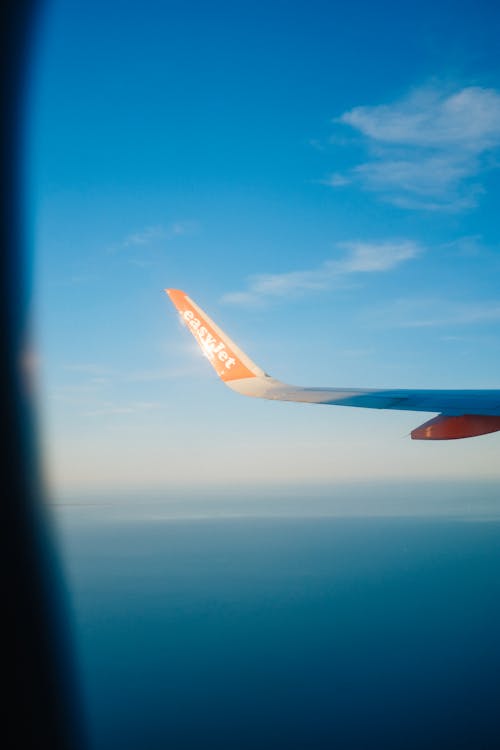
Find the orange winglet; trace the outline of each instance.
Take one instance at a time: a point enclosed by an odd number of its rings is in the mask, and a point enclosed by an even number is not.
[[[418,440],[443,440],[458,439],[477,436],[494,432],[500,430],[500,416],[478,415],[469,415],[452,416],[440,415],[430,420],[411,432],[411,438]]]
[[[262,372],[252,363],[224,333],[183,291],[174,289],[164,289],[178,311],[183,322],[191,332],[204,354],[209,360],[218,375],[224,382],[255,377]]]

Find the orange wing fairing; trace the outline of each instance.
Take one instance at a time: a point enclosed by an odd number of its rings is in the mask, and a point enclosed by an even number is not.
[[[440,415],[430,420],[411,432],[411,438],[418,440],[443,440],[458,439],[477,436],[492,433],[500,430],[500,417],[496,416],[467,414],[469,415],[452,416]]]
[[[180,314],[181,319],[191,332],[205,355],[209,360],[219,377],[225,382],[239,379],[256,377],[254,373],[246,367],[229,345],[203,315],[201,310],[182,292],[178,290],[166,290]]]

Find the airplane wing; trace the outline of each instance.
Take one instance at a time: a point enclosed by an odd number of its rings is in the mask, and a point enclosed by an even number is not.
[[[166,289],[165,291],[178,311],[182,321],[192,333],[201,349],[212,365],[220,378],[229,388],[243,395],[267,399],[320,404],[383,409],[431,412],[440,412],[437,416],[411,431],[411,439],[430,440],[456,439],[481,435],[500,430],[500,390],[442,390],[331,388],[300,387],[286,384],[270,376],[259,367],[220,329],[198,305],[180,290]]]

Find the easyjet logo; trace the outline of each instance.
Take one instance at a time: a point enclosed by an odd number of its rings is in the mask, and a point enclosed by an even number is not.
[[[213,336],[195,315],[192,310],[187,310],[182,313],[182,317],[193,333],[199,340],[201,346],[208,358],[212,361],[216,358],[225,365],[225,368],[229,370],[236,364],[235,358],[230,356],[226,350],[224,343]]]

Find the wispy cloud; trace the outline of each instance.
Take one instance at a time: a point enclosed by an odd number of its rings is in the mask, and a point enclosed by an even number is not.
[[[108,248],[109,252],[115,253],[120,251],[133,249],[138,250],[145,248],[157,246],[159,243],[170,241],[178,237],[189,235],[197,231],[198,226],[197,222],[191,221],[176,221],[166,225],[160,224],[150,225],[126,235],[122,240]]]
[[[85,382],[65,386],[66,389],[73,389],[95,390],[97,387],[120,383],[135,383],[161,381],[183,377],[193,373],[187,369],[179,367],[168,367],[144,369],[128,370],[113,368],[104,364],[79,362],[81,363],[67,363],[62,368],[67,372],[78,375],[87,376]]]
[[[423,250],[417,242],[406,240],[386,242],[352,242],[340,243],[336,246],[345,253],[340,259],[331,259],[312,269],[272,274],[261,274],[250,277],[246,290],[227,293],[222,298],[224,302],[235,304],[253,304],[260,303],[267,299],[284,297],[289,295],[329,289],[342,279],[351,275],[387,271],[392,269],[400,264],[417,256]]]
[[[343,173],[333,173],[323,182],[335,188],[350,183],[377,193],[385,200],[405,208],[432,210],[460,210],[474,206],[483,188],[479,180],[483,171],[496,165],[488,156],[500,146],[500,91],[478,87],[466,87],[454,92],[435,85],[416,89],[405,98],[389,105],[355,107],[334,120],[337,125],[349,126],[363,136],[369,149],[370,159]]]
[[[500,303],[494,300],[462,302],[432,298],[409,299],[405,298],[396,300],[386,307],[377,310],[372,309],[369,313],[370,321],[375,325],[380,324],[387,326],[406,328],[446,327],[451,326],[468,326],[478,324],[486,324],[500,321]]]
[[[104,402],[96,408],[93,408],[86,411],[82,412],[82,416],[92,417],[136,414],[164,408],[163,405],[157,402],[132,401],[122,403]]]
[[[85,374],[100,377],[109,375],[111,371],[110,368],[105,365],[93,362],[77,362],[75,363],[68,363],[63,366],[66,371]]]
[[[169,238],[171,236],[168,228],[166,228],[160,225],[150,226],[142,230],[129,235],[123,240],[122,245],[124,247],[149,245],[154,240]]]

